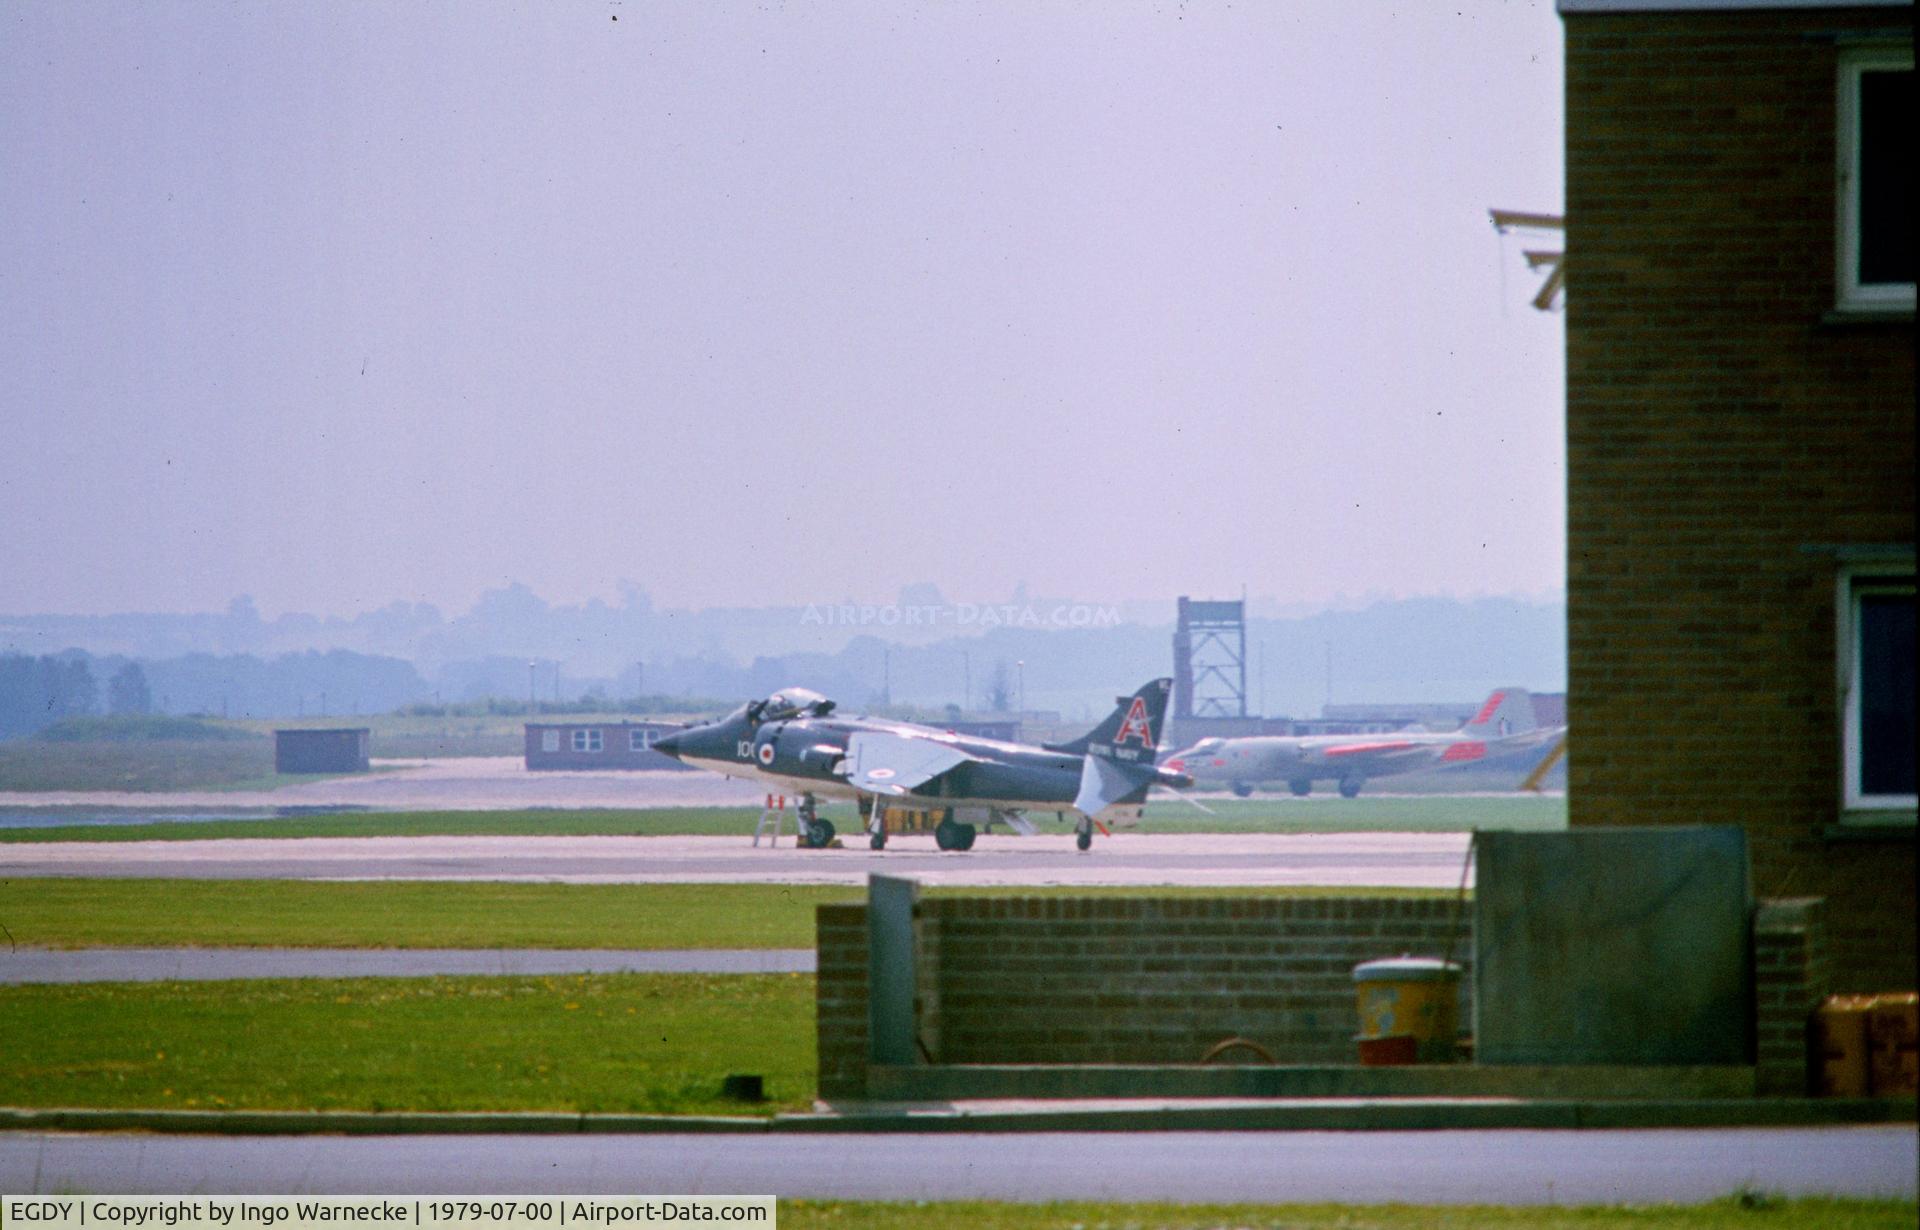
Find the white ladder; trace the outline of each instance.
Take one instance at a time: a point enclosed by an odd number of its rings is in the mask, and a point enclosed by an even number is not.
[[[776,848],[784,818],[788,815],[787,796],[769,794],[765,796],[765,806],[757,823],[753,839],[753,846],[757,849],[763,835],[767,835],[769,848]],[[797,842],[798,836],[798,820],[796,815],[795,826]]]

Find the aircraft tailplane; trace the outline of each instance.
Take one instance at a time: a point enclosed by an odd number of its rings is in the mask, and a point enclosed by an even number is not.
[[[1145,802],[1156,776],[1150,761],[1145,765],[1119,763],[1097,755],[1087,755],[1083,763],[1081,783],[1073,808],[1088,816],[1104,822],[1123,813],[1131,814],[1137,819],[1138,808]]]
[[[1043,745],[1053,751],[1084,755],[1095,745],[1105,745],[1109,752],[1115,749],[1142,749],[1146,763],[1152,763],[1165,731],[1165,720],[1172,683],[1170,676],[1150,681],[1130,696],[1117,698],[1115,709],[1102,724],[1086,735],[1066,743]]]

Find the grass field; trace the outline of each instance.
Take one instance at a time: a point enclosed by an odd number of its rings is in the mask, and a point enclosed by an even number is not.
[[[810,975],[626,975],[531,977],[253,980],[237,982],[0,986],[0,1036],[12,1040],[0,1065],[0,1105],[29,1106],[383,1110],[546,1110],[684,1114],[769,1112],[810,1106],[814,1082],[813,979]],[[730,1072],[763,1074],[769,1102],[748,1108],[720,1098],[721,1079]]]
[[[17,878],[0,885],[0,920],[14,944],[58,948],[119,946],[224,947],[709,949],[811,948],[815,937],[814,912],[819,903],[863,900],[862,887],[764,884],[661,884],[593,885],[468,882],[347,882],[141,879]],[[1127,895],[1138,889],[1024,888],[935,890],[928,895]],[[1156,895],[1345,895],[1352,890],[1267,888],[1152,889]],[[1448,895],[1440,890],[1406,890],[1378,895]]]
[[[275,838],[458,835],[671,835],[750,836],[760,812],[757,808],[693,807],[650,809],[540,809],[488,811],[367,812],[251,820],[157,821],[0,829],[0,842],[202,840],[214,838]]]
[[[760,814],[757,808],[689,807],[621,810],[553,809],[368,813],[199,822],[139,822],[0,829],[0,842],[184,840],[267,837],[473,835],[676,835],[747,836]],[[1301,799],[1209,800],[1210,815],[1177,800],[1154,800],[1137,830],[1144,833],[1231,832],[1465,831],[1473,828],[1526,831],[1557,831],[1566,827],[1566,799],[1561,796],[1509,795]],[[857,826],[851,805],[826,805],[822,811],[846,834]],[[1038,818],[1043,832],[1069,832],[1044,815]]]
[[[129,946],[415,948],[807,948],[814,943],[814,909],[820,902],[860,900],[864,890],[855,887],[718,884],[587,885],[472,882],[343,882],[18,878],[0,885],[0,918],[17,944],[54,947]]]
[[[378,715],[362,717],[288,718],[273,720],[202,719],[199,724],[229,735],[233,739],[108,739],[56,742],[34,738],[0,742],[0,791],[111,790],[150,792],[215,789],[269,789],[292,782],[318,780],[313,776],[283,777],[274,773],[272,732],[277,728],[371,728],[371,755],[383,759],[522,755],[525,745],[523,716],[444,717]]]
[[[1137,831],[1147,833],[1234,832],[1465,831],[1469,830],[1560,831],[1567,827],[1566,797],[1514,793],[1497,795],[1451,796],[1441,795],[1295,799],[1288,797],[1204,800],[1211,815],[1177,799],[1154,798]]]
[[[163,740],[147,742],[50,742],[26,739],[0,743],[0,791],[38,791],[68,790],[157,792],[196,789],[266,788],[312,778],[275,776],[272,742],[266,738],[234,741]]]
[[[778,1214],[781,1230],[1221,1230],[1229,1227],[1247,1230],[1913,1230],[1917,1210],[1913,1202],[1732,1197],[1694,1206],[1612,1206],[1536,1207],[1365,1205],[1205,1205],[1064,1203],[1033,1205],[975,1202],[927,1203],[868,1203],[780,1200]]]

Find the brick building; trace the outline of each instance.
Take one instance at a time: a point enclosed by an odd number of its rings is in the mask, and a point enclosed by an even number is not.
[[[1747,827],[1758,897],[1824,898],[1833,990],[1872,991],[1915,986],[1914,586],[1914,318],[1911,5],[1733,0],[1561,0],[1566,59],[1567,379],[1569,706],[1576,732],[1568,787],[1572,825],[1733,823]]]

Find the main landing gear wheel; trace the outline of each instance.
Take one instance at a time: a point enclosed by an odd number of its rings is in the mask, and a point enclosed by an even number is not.
[[[1251,796],[1253,789],[1252,785],[1237,781],[1230,784],[1231,791],[1235,796],[1243,799]]]
[[[959,824],[961,843],[958,848],[963,851],[973,849],[978,832],[975,826],[971,824]]]
[[[963,824],[944,818],[935,828],[936,845],[942,850],[964,851],[972,848],[977,836],[977,829],[972,824]]]
[[[1311,779],[1301,778],[1289,780],[1288,784],[1290,792],[1297,797],[1309,797],[1313,785]]]
[[[1357,797],[1361,790],[1362,780],[1358,778],[1343,778],[1339,784],[1339,793],[1344,798],[1351,799]]]
[[[825,848],[830,845],[835,832],[834,827],[830,822],[818,820],[817,801],[811,793],[801,795],[795,809],[801,836],[801,844],[808,848]]]

